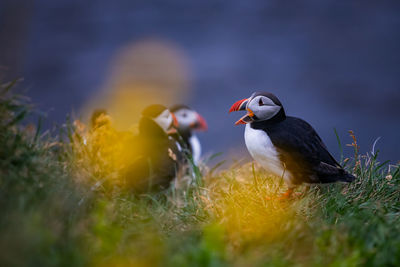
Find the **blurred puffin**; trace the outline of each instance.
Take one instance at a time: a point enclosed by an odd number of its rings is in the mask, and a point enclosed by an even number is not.
[[[127,186],[136,192],[153,191],[159,191],[168,188],[171,182],[175,177],[179,167],[180,155],[176,141],[167,135],[176,132],[173,127],[177,125],[175,117],[165,106],[159,105],[150,105],[142,111],[142,116],[139,122],[139,134],[132,141],[129,145],[131,150],[135,151],[135,157],[132,162],[123,172]]]
[[[204,131],[208,129],[207,124],[204,118],[198,113],[189,107],[185,105],[179,104],[171,107],[170,110],[175,116],[177,121],[177,134],[173,134],[174,139],[178,141],[181,146],[188,149],[192,154],[194,163],[198,165],[201,155],[201,145],[199,140],[197,136],[192,132],[197,130]]]
[[[275,175],[283,178],[288,186],[288,191],[282,195],[283,198],[289,197],[292,193],[295,186],[304,183],[330,183],[339,181],[348,182],[354,181],[355,177],[344,170],[328,151],[326,146],[311,125],[299,118],[287,116],[281,103],[277,97],[271,93],[265,92],[255,92],[248,98],[238,101],[232,105],[230,112],[237,111],[247,110],[247,114],[238,120],[235,124],[246,124],[245,133],[245,142],[248,150],[252,157],[265,169]]]
[[[107,109],[97,109],[93,111],[93,112],[90,119],[90,124],[91,130],[94,130],[110,122],[109,118],[106,120],[101,120],[101,118],[108,116],[109,116],[106,110]]]

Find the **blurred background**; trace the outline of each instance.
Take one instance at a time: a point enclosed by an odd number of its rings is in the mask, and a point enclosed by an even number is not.
[[[250,96],[253,91],[270,91],[278,96],[286,109],[287,114],[303,118],[313,125],[334,155],[340,156],[333,128],[336,128],[344,144],[352,142],[346,131],[354,129],[362,152],[370,151],[375,138],[381,137],[376,147],[381,151],[381,160],[400,160],[400,1],[279,1],[204,0],[200,1],[172,0],[168,1],[102,0],[85,1],[77,0],[0,0],[0,71],[2,81],[24,76],[22,87],[28,89],[28,94],[41,110],[47,113],[46,128],[62,123],[71,112],[85,120],[93,107],[107,107],[119,128],[127,128],[136,122],[140,111],[147,103],[158,102],[163,104],[186,103],[203,115],[208,121],[209,131],[200,135],[204,152],[223,152],[227,155],[234,154],[236,158],[247,157],[243,136],[244,128],[233,124],[242,114],[228,114],[229,107],[237,100]],[[345,147],[345,154],[350,155],[351,149]]]

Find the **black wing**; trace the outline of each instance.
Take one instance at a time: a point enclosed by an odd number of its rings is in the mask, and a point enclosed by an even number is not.
[[[175,177],[178,166],[179,155],[177,152],[176,147],[172,146],[176,143],[170,141],[166,135],[159,138],[154,137],[148,138],[142,136],[133,138],[131,140],[128,151],[133,151],[134,153],[124,155],[129,157],[127,166],[123,169],[121,173],[125,180],[126,186],[136,192],[139,193],[147,191],[159,191],[167,188]]]
[[[339,164],[328,151],[326,146],[311,125],[301,119],[292,117],[287,117],[284,121],[278,124],[270,125],[264,129],[270,137],[272,142],[277,148],[280,153],[281,159],[286,164],[286,168],[295,176],[295,183],[307,182],[312,183],[326,183],[338,181],[346,181],[353,180],[354,177],[345,172]]]

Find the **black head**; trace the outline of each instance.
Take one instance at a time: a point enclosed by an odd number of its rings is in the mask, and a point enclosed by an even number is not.
[[[91,123],[91,128],[94,129],[110,123],[110,118],[108,115],[106,110],[104,109],[97,109],[93,111],[90,121]]]
[[[184,109],[188,110],[192,110],[189,106],[182,104],[176,104],[172,106],[168,109],[173,113],[175,113],[177,111]]]
[[[176,120],[174,116],[169,110],[169,109],[162,105],[156,104],[146,107],[142,112],[142,118],[149,119],[151,120],[159,126],[164,132],[169,133],[173,126],[176,126]],[[140,121],[143,122],[143,120]]]
[[[167,107],[164,106],[159,104],[155,104],[148,106],[143,110],[141,114],[146,117],[153,118],[155,118],[165,111],[168,110]]]

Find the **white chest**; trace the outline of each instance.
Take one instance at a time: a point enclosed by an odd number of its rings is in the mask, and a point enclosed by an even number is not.
[[[291,174],[286,170],[280,160],[279,155],[270,138],[266,132],[261,130],[256,130],[251,128],[250,124],[247,124],[245,130],[245,142],[248,150],[253,159],[259,163],[265,170],[276,176],[281,177],[283,176],[284,180],[289,184],[291,179]]]
[[[196,135],[192,135],[189,139],[189,142],[191,146],[192,150],[193,159],[196,164],[198,164],[201,156],[201,147],[200,142]]]

